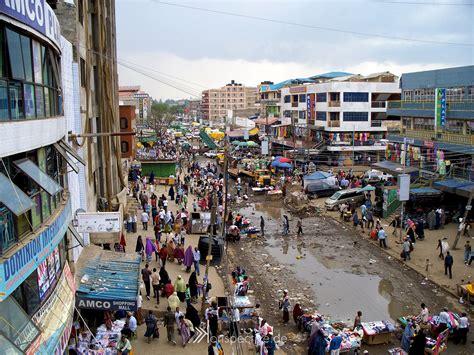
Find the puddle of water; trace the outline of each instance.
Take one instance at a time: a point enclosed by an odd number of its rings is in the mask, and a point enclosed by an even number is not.
[[[244,216],[251,218],[251,221],[258,222],[257,218],[261,215],[263,215],[266,221],[270,218],[280,221],[283,215],[284,210],[282,207],[282,201],[276,201],[270,200],[264,203],[262,202],[251,204],[248,206],[239,209],[239,212]]]
[[[354,274],[338,269],[328,268],[311,254],[307,251],[305,257],[298,260],[297,256],[301,255],[297,248],[294,249],[288,246],[288,242],[282,242],[280,247],[277,240],[271,239],[267,248],[271,256],[283,264],[291,265],[296,277],[307,282],[301,286],[301,293],[304,287],[310,286],[316,297],[315,301],[319,303],[318,311],[335,319],[346,321],[352,320],[359,309],[363,312],[363,319],[368,320],[394,319],[407,313],[406,305],[394,300],[390,295],[393,291],[393,285],[389,280],[385,280],[376,275],[365,274],[361,275]]]

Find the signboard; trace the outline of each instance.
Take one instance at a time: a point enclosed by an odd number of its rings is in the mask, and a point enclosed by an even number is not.
[[[82,297],[80,293],[76,293],[76,307],[83,309],[90,309],[108,311],[115,311],[119,310],[130,311],[136,311],[137,305],[136,301],[115,300],[99,299],[93,300],[95,299],[90,299]]]
[[[0,301],[4,300],[10,294],[34,271],[38,268],[41,263],[53,252],[55,248],[63,238],[67,230],[71,215],[71,208],[69,200],[64,209],[56,219],[44,230],[33,239],[0,265]]]
[[[446,89],[437,88],[435,91],[435,127],[439,127],[444,128],[446,125],[447,101],[446,103]]]
[[[80,233],[116,233],[121,231],[122,223],[121,212],[86,212],[84,213],[77,213],[77,231]]]
[[[290,87],[289,90],[290,93],[305,93],[307,88],[305,87],[307,86],[293,86],[295,87]]]
[[[408,174],[399,174],[398,177],[398,200],[401,201],[407,201],[409,200],[410,180],[410,175]]]
[[[268,155],[269,153],[269,141],[267,140],[263,140],[261,143],[261,154],[264,155]]]
[[[315,94],[308,94],[307,97],[307,116],[308,122],[316,120],[315,119],[314,114],[315,98]]]
[[[430,148],[434,148],[434,142],[432,141],[424,141],[423,143],[424,147]]]
[[[4,14],[36,30],[47,37],[49,39],[60,49],[60,29],[59,22],[52,8],[48,5],[46,0],[0,0],[0,13]]]

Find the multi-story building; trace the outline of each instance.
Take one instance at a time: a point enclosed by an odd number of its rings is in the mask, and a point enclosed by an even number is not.
[[[263,118],[272,118],[280,116],[280,107],[281,89],[285,84],[285,82],[280,83],[276,84],[270,81],[265,81],[260,83],[257,88],[259,95],[258,101],[260,102],[261,116]]]
[[[86,211],[108,210],[117,206],[120,200],[124,200],[123,192],[126,185],[122,172],[120,144],[120,139],[116,136],[111,136],[103,133],[116,133],[120,131],[119,120],[119,108],[116,42],[115,5],[113,0],[98,1],[75,0],[73,5],[70,1],[59,0],[52,1],[64,36],[73,46],[73,61],[78,64],[80,82],[79,91],[80,124],[76,128],[75,133],[100,134],[100,136],[91,137],[74,141],[82,146],[81,151],[86,162],[85,185]]]
[[[473,179],[474,133],[474,66],[460,67],[402,74],[400,82],[401,94],[401,101],[393,101],[388,103],[387,115],[400,120],[402,126],[399,134],[388,135],[390,142],[387,148],[386,159],[442,175],[450,173],[455,176]]]
[[[318,142],[320,149],[323,145],[327,154],[321,154],[320,161],[331,165],[335,165],[346,160],[353,160],[357,163],[377,160],[384,155],[384,147],[387,130],[386,121],[386,102],[400,97],[398,83],[398,77],[388,72],[384,72],[365,76],[360,75],[330,76],[325,74],[309,78],[315,83],[285,87],[281,89],[281,110],[282,120],[286,121],[285,125],[293,128],[294,134],[293,140],[283,137],[274,139],[274,144],[295,146],[296,148],[314,145]]]
[[[120,105],[132,105],[136,107],[136,116],[137,126],[144,127],[149,125],[148,121],[151,115],[151,110],[152,100],[149,94],[141,90],[140,86],[120,86],[119,89],[119,95]]]
[[[258,111],[258,106],[256,105],[257,97],[257,88],[244,86],[232,80],[231,82],[223,87],[215,89],[203,90],[202,95],[201,104],[202,118],[208,120],[214,120],[227,117],[229,110],[232,111],[234,116],[241,115],[251,115]]]
[[[199,117],[200,113],[200,110],[201,100],[197,99],[192,99],[194,100],[188,100],[185,105],[184,112],[189,118],[194,119],[201,118]]]
[[[69,113],[74,96],[72,92],[72,46],[61,37],[59,23],[53,9],[45,2],[39,1],[25,13],[24,2],[7,1],[0,4],[0,35],[2,48],[0,66],[0,130],[3,134],[0,151],[0,354],[52,354],[65,352],[72,326],[74,305],[74,283],[68,261],[71,257],[73,244],[71,234],[80,239],[71,223],[73,214],[69,189],[68,169],[79,170],[70,155],[80,158],[66,142],[67,122],[72,117],[65,117],[66,109]]]

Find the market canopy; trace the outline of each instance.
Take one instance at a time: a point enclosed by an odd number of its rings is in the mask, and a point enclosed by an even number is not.
[[[472,184],[460,187],[461,188],[456,188],[455,193],[458,195],[469,198],[472,193],[474,193],[474,183],[472,183]]]
[[[438,196],[442,194],[442,192],[441,191],[434,188],[428,187],[420,187],[422,188],[418,188],[410,189],[410,194],[418,196],[426,195],[433,196]]]
[[[433,187],[439,190],[446,192],[452,193],[456,193],[456,190],[463,187],[473,184],[472,182],[466,180],[452,179],[446,179],[448,180],[443,180],[437,181],[433,183]]]
[[[115,311],[119,310],[132,311],[136,311],[137,307],[137,298],[139,289],[140,256],[135,254],[129,254],[103,250],[95,246],[90,245],[82,251],[90,255],[84,255],[81,259],[85,259],[84,264],[78,265],[78,270],[76,274],[76,284],[79,285],[76,292],[76,307],[80,309],[89,309],[105,311]]]
[[[372,168],[373,167],[379,170],[386,172],[395,176],[404,172],[411,175],[419,172],[417,168],[406,166],[405,167],[401,164],[390,161],[384,160],[386,161],[382,161],[372,164]]]
[[[317,171],[305,177],[304,180],[320,180],[325,179],[331,176],[332,175],[326,172],[321,171]]]
[[[368,185],[364,187],[359,190],[361,192],[365,192],[374,191],[376,188],[374,186]]]

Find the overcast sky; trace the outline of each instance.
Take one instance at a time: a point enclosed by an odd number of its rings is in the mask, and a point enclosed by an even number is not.
[[[312,26],[385,36],[440,42],[464,43],[468,46],[428,43],[352,34],[241,17],[168,5],[156,0],[116,0],[118,61],[145,73],[153,79],[119,65],[119,85],[139,85],[156,99],[187,98],[198,95],[204,88],[221,87],[233,79],[246,85],[256,85],[265,79],[276,82],[297,77],[306,77],[329,71],[343,71],[364,74],[388,70],[396,74],[421,70],[474,64],[474,0],[271,0],[167,1],[180,5]]]

